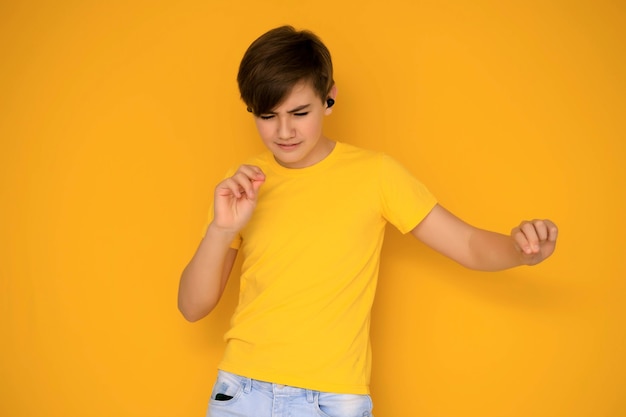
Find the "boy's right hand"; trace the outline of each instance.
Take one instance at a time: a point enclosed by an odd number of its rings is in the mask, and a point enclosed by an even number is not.
[[[265,180],[265,175],[259,167],[250,165],[242,165],[232,177],[225,179],[216,186],[214,198],[214,214],[213,225],[227,231],[236,233],[247,224],[251,217],[257,202],[258,191]]]

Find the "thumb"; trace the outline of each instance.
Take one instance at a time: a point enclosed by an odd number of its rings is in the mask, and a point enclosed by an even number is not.
[[[260,178],[262,179],[255,179],[252,181],[252,185],[254,193],[256,194],[265,181],[265,178]]]

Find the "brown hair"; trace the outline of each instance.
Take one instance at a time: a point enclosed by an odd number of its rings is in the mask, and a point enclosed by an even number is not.
[[[257,115],[271,112],[281,102],[297,83],[304,81],[310,82],[313,88],[323,102],[334,84],[331,56],[329,51],[319,38],[313,33],[306,30],[298,31],[290,26],[283,26],[271,30],[262,35],[251,44],[245,53],[240,64],[237,79],[242,100],[247,104],[248,110]]]

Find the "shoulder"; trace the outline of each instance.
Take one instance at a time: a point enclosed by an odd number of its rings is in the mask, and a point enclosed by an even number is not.
[[[361,165],[370,169],[372,174],[384,175],[389,172],[405,172],[406,168],[395,158],[384,152],[365,149],[353,145],[342,143],[338,143],[339,151],[338,159],[340,159],[342,163],[353,163],[357,165]]]
[[[249,165],[266,166],[270,163],[273,158],[271,153],[267,150],[265,151],[255,155],[248,158],[244,161],[244,164]]]
[[[240,166],[245,165],[257,166],[258,167],[265,171],[271,162],[272,154],[268,151],[266,151],[250,157],[249,157],[236,165],[231,166],[227,172],[227,176],[234,174]]]
[[[337,151],[340,157],[349,158],[362,158],[366,159],[371,158],[375,158],[383,153],[374,151],[363,148],[350,144],[342,142],[337,142]]]
[[[342,166],[360,167],[370,169],[375,169],[376,172],[381,165],[381,161],[387,156],[384,153],[363,148],[353,145],[341,142],[338,142],[336,151],[337,153],[335,160]]]

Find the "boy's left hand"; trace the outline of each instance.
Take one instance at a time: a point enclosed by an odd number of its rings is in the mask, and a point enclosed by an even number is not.
[[[533,220],[531,221],[523,221],[519,226],[512,229],[511,235],[522,258],[522,262],[527,265],[534,265],[546,259],[554,252],[558,233],[558,228],[551,220]]]

